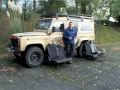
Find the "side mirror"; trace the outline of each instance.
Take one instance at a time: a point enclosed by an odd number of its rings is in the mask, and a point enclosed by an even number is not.
[[[60,29],[63,33],[64,29],[64,24],[60,24]]]
[[[52,32],[55,32],[55,29],[57,28],[53,27],[52,28]]]

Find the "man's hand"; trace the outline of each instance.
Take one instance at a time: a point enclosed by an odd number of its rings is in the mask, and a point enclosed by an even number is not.
[[[72,38],[72,37],[68,37],[70,41]]]

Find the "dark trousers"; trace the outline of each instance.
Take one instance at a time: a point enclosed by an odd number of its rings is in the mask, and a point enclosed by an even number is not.
[[[73,43],[67,43],[65,44],[66,56],[69,57],[73,57],[74,56],[75,48],[75,44]]]

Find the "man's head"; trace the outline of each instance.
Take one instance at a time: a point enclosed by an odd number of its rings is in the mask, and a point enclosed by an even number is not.
[[[69,26],[67,27],[72,28],[73,27],[73,23],[71,22],[69,22]]]

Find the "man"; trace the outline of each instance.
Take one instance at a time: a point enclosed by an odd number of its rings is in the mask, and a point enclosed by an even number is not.
[[[67,57],[73,57],[74,56],[75,46],[75,38],[77,34],[77,31],[75,27],[73,27],[73,23],[71,22],[69,22],[69,24],[68,28],[64,30],[63,37],[66,50],[66,53]]]

